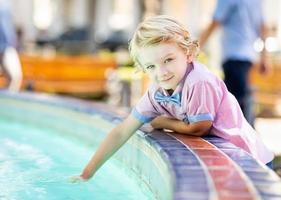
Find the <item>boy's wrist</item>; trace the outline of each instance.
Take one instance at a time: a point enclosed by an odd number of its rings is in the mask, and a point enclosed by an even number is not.
[[[79,176],[82,178],[86,180],[90,179],[93,175],[93,170],[88,169],[88,167],[86,167],[83,171],[81,175]]]

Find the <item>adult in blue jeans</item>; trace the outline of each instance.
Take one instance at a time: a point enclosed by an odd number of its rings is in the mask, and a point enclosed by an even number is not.
[[[257,59],[256,51],[254,49],[254,43],[258,38],[265,39],[266,29],[263,21],[262,6],[262,0],[217,0],[216,8],[213,15],[213,19],[205,31],[201,34],[200,41],[201,46],[203,47],[208,39],[212,32],[220,27],[222,28],[222,36],[221,40],[222,46],[222,67],[224,72],[226,85],[231,93],[237,98],[245,117],[252,126],[254,125],[255,116],[253,110],[253,100],[248,78],[250,68]],[[262,50],[259,61],[260,65],[260,73],[266,73],[268,69],[265,58],[265,50]]]

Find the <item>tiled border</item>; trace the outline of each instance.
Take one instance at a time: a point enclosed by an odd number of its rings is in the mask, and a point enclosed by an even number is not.
[[[219,138],[215,137],[205,137],[206,140],[217,147],[222,152],[230,158],[237,164],[252,183],[259,195],[263,199],[281,199],[281,183],[280,179],[276,174],[276,173],[269,169],[267,167],[251,157],[248,153],[236,147],[232,144],[226,141],[221,142],[223,141]]]
[[[250,155],[227,142],[219,138],[213,137],[195,138],[174,134],[168,134],[158,131],[147,133],[138,131],[138,136],[156,150],[169,168],[173,186],[173,199],[177,200],[192,199],[281,199],[281,183],[279,178],[272,171],[253,159]],[[11,94],[4,92],[0,92],[0,96],[7,96],[16,99],[52,105],[90,114],[96,114],[100,115],[106,120],[117,123],[121,120],[120,116],[126,116],[125,112],[111,108],[107,105],[70,98],[30,93]],[[158,194],[159,199],[169,199],[162,196]]]
[[[174,137],[181,141],[194,151],[202,161],[204,163],[214,185],[215,189],[218,199],[260,199],[259,195],[252,184],[244,174],[238,166],[227,156],[216,147],[201,138],[175,134]]]

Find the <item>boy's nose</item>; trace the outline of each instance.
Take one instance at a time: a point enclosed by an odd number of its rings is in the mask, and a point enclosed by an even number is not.
[[[159,66],[157,71],[158,75],[162,76],[168,74],[168,71],[166,67],[164,66]]]

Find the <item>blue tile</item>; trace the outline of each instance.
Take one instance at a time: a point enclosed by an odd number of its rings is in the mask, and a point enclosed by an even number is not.
[[[179,142],[175,140],[172,141],[168,140],[169,141],[165,140],[157,140],[157,143],[161,145],[163,148],[168,149],[187,149],[186,146]]]
[[[176,193],[173,199],[178,200],[188,200],[186,199],[191,200],[209,200],[211,199],[209,195],[209,193],[196,192],[188,191],[189,192],[184,192]]]
[[[177,140],[172,137],[164,133],[159,131],[154,131],[156,132],[152,131],[154,132],[147,134],[147,137],[152,138],[158,140],[166,140],[175,141]]]

